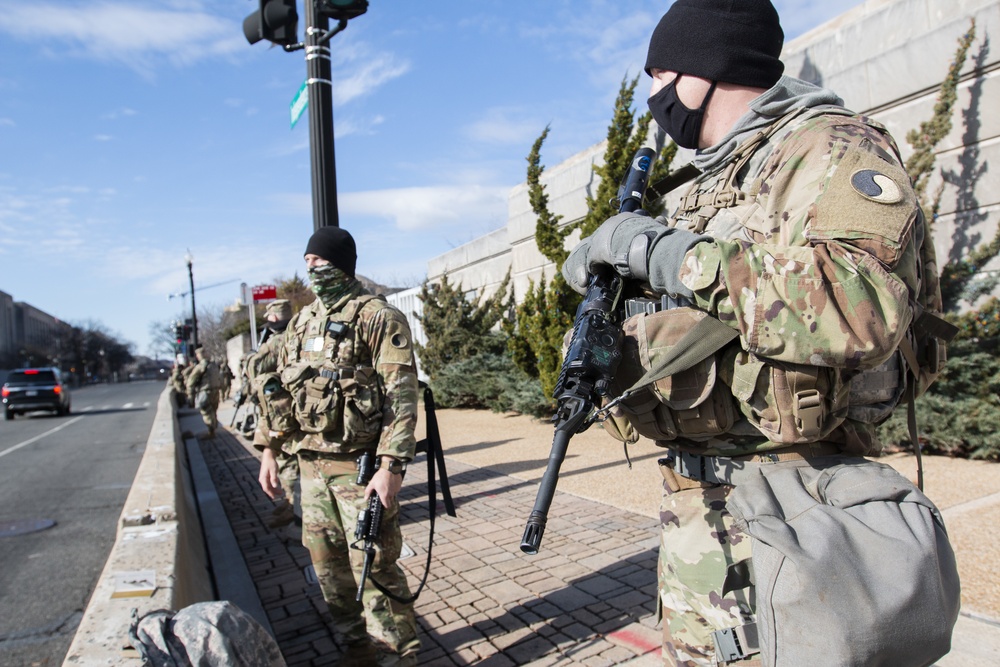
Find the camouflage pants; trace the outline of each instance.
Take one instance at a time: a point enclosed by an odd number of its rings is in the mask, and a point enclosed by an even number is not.
[[[217,414],[218,406],[218,393],[212,392],[208,405],[203,409],[199,409],[202,419],[206,426],[210,434],[214,434],[218,424]]]
[[[299,461],[297,455],[282,452],[277,455],[278,471],[279,480],[283,491],[285,500],[294,507],[298,506],[300,499],[300,470]]]
[[[726,500],[733,487],[718,485],[672,490],[670,483],[665,483],[660,509],[661,539],[658,563],[659,599],[663,609],[663,629],[664,641],[662,655],[664,664],[687,667],[716,665],[713,632],[742,625],[750,620],[751,608],[745,589],[721,595],[729,565],[751,557],[751,538],[737,532],[731,532],[732,518],[726,508]],[[740,661],[738,665],[760,664],[752,661]]]
[[[402,540],[399,524],[399,506],[395,501],[383,514],[380,543],[360,603],[355,600],[364,558],[363,551],[350,548],[359,513],[365,508],[364,487],[355,484],[357,474],[353,456],[304,455],[299,457],[304,546],[308,549],[325,599],[333,617],[334,631],[339,642],[349,645],[367,641],[368,635],[388,645],[395,653],[379,656],[378,665],[414,665],[419,644],[412,604],[403,605],[390,599],[373,586],[372,577],[397,596],[410,597],[405,575],[396,562],[401,552]]]

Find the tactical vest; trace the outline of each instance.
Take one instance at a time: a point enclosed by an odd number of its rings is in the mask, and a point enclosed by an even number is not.
[[[880,449],[873,427],[888,418],[910,385],[915,396],[927,388],[942,368],[948,326],[933,312],[940,307],[932,242],[923,238],[924,224],[919,216],[913,242],[920,244],[920,263],[928,269],[917,298],[915,319],[900,350],[876,368],[862,371],[779,362],[758,357],[733,342],[682,372],[658,380],[646,390],[634,392],[621,402],[604,427],[616,437],[628,441],[641,435],[662,443],[716,455],[736,455],[820,441],[834,442],[850,454],[874,454]],[[673,216],[677,227],[722,240],[740,238],[755,243],[781,243],[781,221],[769,220],[758,201],[763,181],[762,173],[774,148],[807,121],[821,115],[847,116],[883,135],[882,125],[840,107],[823,106],[791,112],[739,146],[721,171],[704,175],[690,184]],[[621,394],[681,342],[682,337],[707,314],[690,307],[661,307],[655,302],[625,320],[623,358],[614,389]],[[875,250],[879,260],[890,262],[892,252],[902,252],[890,244]]]
[[[370,348],[358,332],[357,321],[363,309],[387,307],[383,297],[367,294],[356,297],[338,311],[319,316],[317,306],[312,306],[301,312],[291,321],[283,341],[285,362],[280,373],[281,385],[291,398],[291,413],[300,431],[316,436],[292,444],[286,451],[293,453],[299,449],[340,453],[375,447],[381,432],[383,393]]]

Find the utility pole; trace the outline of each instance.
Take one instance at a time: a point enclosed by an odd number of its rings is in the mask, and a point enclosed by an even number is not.
[[[297,42],[297,14],[294,0],[259,0],[259,9],[245,18],[243,26],[246,38],[251,45],[265,39],[279,45],[287,52],[305,49],[306,79],[309,109],[312,199],[314,231],[325,226],[339,226],[335,161],[331,53],[328,44],[332,37],[346,28],[349,20],[367,12],[368,0],[304,0],[306,25],[304,42]],[[337,20],[337,27],[329,30],[329,19]]]
[[[305,55],[307,70],[307,88],[308,92],[313,214],[314,231],[324,226],[339,226],[335,161],[331,58],[328,37],[324,38],[329,26],[328,18],[317,11],[316,3],[311,0],[305,0],[306,22]],[[346,27],[348,21],[340,20],[337,32]]]
[[[192,319],[192,348],[197,348],[198,344],[198,332],[196,312],[195,301],[195,293],[193,277],[193,258],[189,250],[185,257],[189,275],[191,301]]]

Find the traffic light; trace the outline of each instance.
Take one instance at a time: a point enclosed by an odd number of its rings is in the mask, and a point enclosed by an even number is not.
[[[338,21],[351,19],[366,13],[368,6],[368,0],[317,0],[318,3],[317,8],[320,14],[327,16]]]
[[[259,0],[260,8],[245,18],[243,25],[245,35],[250,45],[265,39],[277,44],[286,45],[294,44],[298,41],[297,32],[297,25],[298,17],[296,7],[296,0]]]

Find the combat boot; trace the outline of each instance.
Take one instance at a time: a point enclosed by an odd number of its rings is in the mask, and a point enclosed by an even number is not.
[[[369,642],[362,642],[364,643],[350,644],[345,647],[341,656],[340,660],[336,663],[337,667],[373,667],[377,664],[375,647]]]

